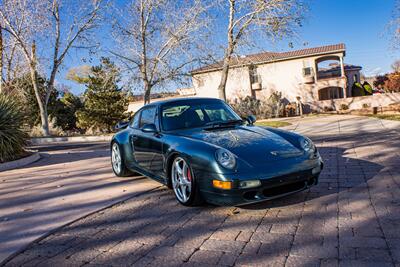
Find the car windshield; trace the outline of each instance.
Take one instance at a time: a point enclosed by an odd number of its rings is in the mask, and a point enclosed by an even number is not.
[[[169,104],[162,106],[161,117],[163,130],[170,131],[179,129],[183,129],[203,127],[212,127],[218,125],[225,125],[238,123],[242,121],[240,117],[224,102],[217,100],[193,100],[191,101],[180,101],[176,103]]]

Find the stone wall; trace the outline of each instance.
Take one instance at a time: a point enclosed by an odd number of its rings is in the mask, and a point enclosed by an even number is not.
[[[384,107],[396,103],[400,103],[400,93],[388,93],[384,94],[376,94],[368,96],[356,97],[352,97],[337,99],[328,100],[320,101],[315,101],[311,103],[306,103],[310,105],[312,110],[321,111],[325,109],[340,110],[342,105],[347,105],[350,110],[362,109],[366,106],[371,107]]]

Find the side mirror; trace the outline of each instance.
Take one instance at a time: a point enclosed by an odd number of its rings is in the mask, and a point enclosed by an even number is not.
[[[129,125],[129,121],[121,121],[117,123],[115,127],[115,130],[121,130],[125,128]]]
[[[249,125],[253,125],[256,121],[256,116],[252,115],[249,115],[246,119],[249,124]]]
[[[154,124],[146,124],[140,129],[144,132],[149,133],[156,133],[157,131],[156,125]]]

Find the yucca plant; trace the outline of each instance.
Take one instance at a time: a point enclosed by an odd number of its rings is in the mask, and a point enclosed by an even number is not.
[[[22,156],[25,152],[25,146],[28,138],[27,134],[23,131],[21,129],[23,122],[23,115],[20,108],[18,103],[9,96],[0,93],[0,162],[4,162],[13,160],[18,158]]]

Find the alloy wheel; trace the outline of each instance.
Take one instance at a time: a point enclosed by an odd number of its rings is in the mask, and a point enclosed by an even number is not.
[[[183,158],[179,157],[176,157],[173,163],[171,172],[172,176],[172,186],[176,196],[180,202],[185,203],[189,201],[191,195],[192,189],[192,175],[190,169],[188,165]]]
[[[112,164],[114,171],[118,174],[122,173],[121,172],[121,158],[120,151],[119,147],[117,143],[114,143],[112,146],[112,157],[111,155],[112,160]]]

